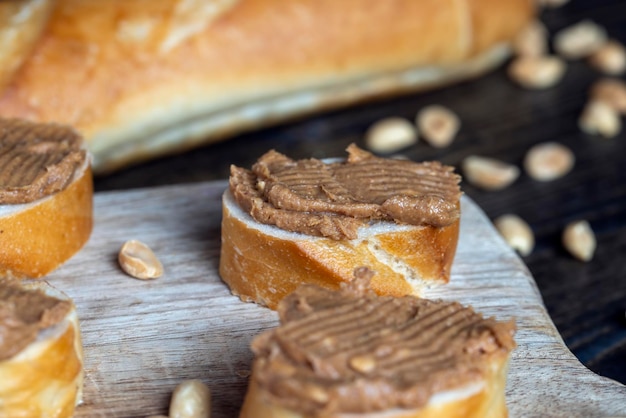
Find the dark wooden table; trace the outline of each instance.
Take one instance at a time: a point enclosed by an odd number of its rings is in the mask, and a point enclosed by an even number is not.
[[[576,123],[587,97],[588,87],[601,75],[583,62],[570,62],[565,78],[557,87],[542,91],[525,91],[511,83],[503,68],[483,77],[441,90],[359,105],[351,108],[330,112],[244,135],[180,155],[161,159],[96,179],[96,191],[204,181],[227,178],[230,163],[248,167],[256,158],[269,149],[274,148],[294,158],[342,156],[347,145],[353,141],[363,146],[363,132],[375,121],[386,116],[401,116],[412,119],[418,110],[429,104],[442,104],[454,110],[464,122],[461,131],[453,146],[443,150],[435,149],[422,142],[402,152],[414,161],[436,159],[457,167],[465,155],[476,154],[493,157],[520,165],[526,151],[534,144],[549,141],[558,141],[572,148],[576,156],[576,167],[565,177],[549,183],[540,183],[523,174],[511,188],[497,192],[485,192],[463,183],[464,191],[479,204],[491,218],[511,211],[526,219],[534,230],[537,241],[535,251],[524,259],[537,282],[549,312],[567,345],[582,362],[597,373],[626,383],[626,129],[613,140],[583,134]],[[563,8],[542,12],[542,18],[552,33],[570,24],[589,18],[605,26],[611,36],[626,43],[626,0],[573,0]],[[586,263],[575,260],[563,248],[560,241],[563,228],[569,221],[587,219],[597,235],[598,248],[593,261]]]

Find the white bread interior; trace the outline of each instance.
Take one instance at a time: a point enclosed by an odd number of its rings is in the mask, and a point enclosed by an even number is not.
[[[302,284],[313,284],[332,289],[338,289],[341,283],[351,282],[355,268],[365,266],[377,272],[370,285],[377,294],[395,296],[412,295],[421,296],[423,288],[448,282],[458,239],[459,220],[448,226],[442,227],[400,225],[393,222],[378,222],[370,226],[360,228],[357,239],[340,241],[283,230],[275,226],[259,223],[239,207],[231,193],[228,189],[223,196],[222,238],[219,271],[221,278],[230,288],[233,293],[245,301],[252,301],[275,309],[279,301]]]

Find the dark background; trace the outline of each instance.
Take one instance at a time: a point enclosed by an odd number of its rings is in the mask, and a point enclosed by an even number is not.
[[[422,141],[401,152],[413,160],[437,159],[457,167],[465,156],[476,154],[492,157],[520,165],[526,151],[534,144],[547,141],[557,141],[568,145],[576,154],[576,165],[571,173],[556,181],[545,183],[534,181],[524,174],[507,190],[486,193],[463,182],[464,192],[477,202],[492,219],[504,213],[516,213],[529,222],[536,236],[536,249],[524,259],[537,282],[548,310],[567,345],[582,362],[597,373],[626,384],[626,128],[617,138],[607,139],[583,134],[576,124],[586,100],[589,85],[602,76],[583,61],[570,62],[564,80],[555,87],[540,91],[525,91],[509,81],[504,67],[481,78],[436,91],[367,103],[346,109],[324,113],[271,128],[243,135],[180,155],[164,158],[96,179],[95,186],[98,191],[226,179],[230,163],[248,167],[264,152],[272,147],[294,158],[343,156],[347,145],[353,141],[364,147],[363,133],[375,121],[386,116],[401,116],[413,120],[417,111],[428,104],[442,104],[455,111],[464,123],[452,147],[442,150],[434,149]],[[551,33],[584,19],[591,19],[604,26],[612,37],[626,44],[626,0],[573,0],[562,8],[543,11],[541,17]],[[561,233],[566,223],[579,219],[588,219],[597,236],[598,250],[590,263],[578,262],[564,250],[561,244]]]

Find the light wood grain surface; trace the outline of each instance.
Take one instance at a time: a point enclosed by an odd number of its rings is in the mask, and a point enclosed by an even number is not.
[[[77,410],[78,417],[139,417],[167,413],[170,393],[181,380],[197,377],[209,385],[213,394],[213,418],[236,417],[244,396],[252,357],[248,347],[253,336],[277,323],[275,313],[232,296],[217,274],[220,244],[221,194],[226,186],[225,181],[190,185],[97,194],[95,200],[95,229],[87,246],[76,256],[49,277],[49,282],[71,296],[77,305],[85,349],[85,373],[84,403]],[[626,415],[626,386],[594,374],[581,365],[566,348],[548,316],[533,280],[523,263],[503,242],[481,210],[467,198],[462,201],[461,236],[449,286],[430,291],[428,297],[462,301],[487,315],[501,319],[516,318],[518,347],[513,353],[507,389],[507,400],[511,417],[601,417]],[[150,245],[164,264],[165,276],[153,281],[140,281],[126,276],[117,265],[117,251],[127,239],[138,239]]]

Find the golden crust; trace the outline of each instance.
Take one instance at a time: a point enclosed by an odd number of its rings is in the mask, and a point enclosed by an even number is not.
[[[1,115],[74,125],[83,135],[95,157],[95,170],[100,171],[175,148],[188,147],[314,110],[347,104],[387,92],[401,92],[473,75],[478,71],[467,62],[511,39],[533,14],[530,0],[392,0],[378,3],[361,0],[297,0],[278,5],[277,0],[231,0],[195,1],[152,0],[122,1],[59,0],[49,25],[33,53],[0,96]],[[441,69],[441,74],[434,79],[422,76],[409,84],[401,78],[381,79],[382,75],[404,71],[411,68]],[[298,105],[263,107],[270,99],[306,90]],[[261,103],[262,113],[258,119],[240,108]],[[481,72],[502,60],[502,55],[482,61]],[[351,87],[342,94],[330,95],[323,87]],[[185,11],[185,4],[196,7]]]
[[[507,43],[527,24],[534,13],[536,1],[532,0],[513,1],[491,0],[466,0],[471,14],[472,39],[471,54],[475,54],[485,50],[492,45],[499,43]]]
[[[381,411],[380,417],[377,413],[358,415],[360,414],[343,415],[339,414],[330,416],[324,415],[308,416],[272,403],[259,387],[255,380],[254,369],[251,376],[249,385],[239,417],[240,418],[356,418],[360,417],[383,418],[504,418],[508,416],[505,399],[506,378],[508,369],[508,356],[495,356],[489,368],[489,373],[485,376],[483,389],[470,396],[445,402],[430,403],[424,408],[412,410]]]
[[[74,255],[87,241],[91,233],[93,224],[93,186],[91,170],[88,166],[81,175],[64,190],[54,195],[40,200],[18,212],[0,217],[0,229],[3,244],[0,250],[0,276],[10,276],[20,278],[38,278],[46,275]]]
[[[267,234],[258,229],[258,223],[250,218],[244,219],[234,214],[224,203],[221,232],[222,238],[219,271],[221,277],[235,295],[246,301],[254,301],[275,310],[279,301],[302,284],[315,284],[332,289],[338,289],[341,283],[352,281],[355,267],[366,266],[377,273],[372,280],[372,289],[382,295],[401,296],[410,294],[418,295],[421,287],[448,282],[459,234],[459,220],[447,227],[414,227],[394,232],[381,233],[367,240],[337,241],[331,239],[307,237],[299,240],[285,239]],[[389,259],[400,258],[420,279],[407,280],[405,275],[394,270],[374,252],[383,250]],[[372,244],[375,240],[379,248],[372,250]]]

